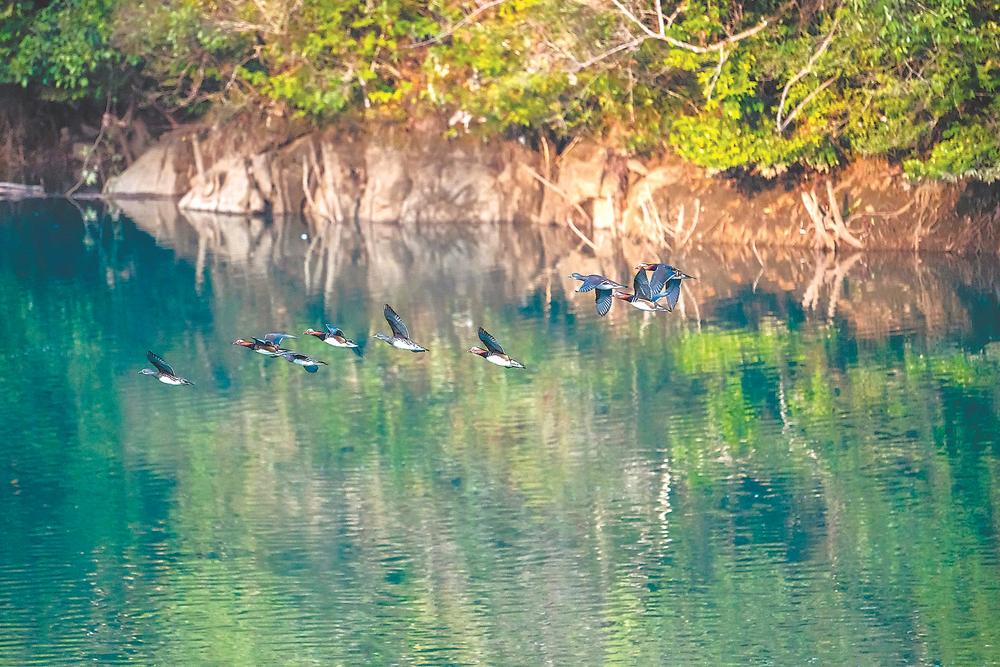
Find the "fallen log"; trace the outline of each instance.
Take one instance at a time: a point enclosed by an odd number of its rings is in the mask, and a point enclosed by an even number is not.
[[[15,200],[34,197],[42,197],[46,194],[44,190],[41,186],[33,185],[28,185],[6,182],[0,182],[0,200]]]

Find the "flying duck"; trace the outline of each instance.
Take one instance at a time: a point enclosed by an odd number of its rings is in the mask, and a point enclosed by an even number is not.
[[[314,336],[325,343],[334,347],[351,348],[357,349],[359,347],[356,342],[346,337],[341,329],[328,324],[325,324],[326,332],[318,331],[311,328],[305,330],[304,334]]]
[[[484,358],[489,362],[502,367],[509,368],[526,368],[523,364],[507,355],[495,337],[490,334],[483,328],[479,326],[478,335],[486,348],[472,347],[468,351]]]
[[[667,301],[667,309],[672,311],[680,298],[681,282],[685,279],[695,279],[670,265],[661,263],[641,263],[634,268],[653,271],[650,281],[650,289],[652,300],[656,302],[665,297]]]
[[[569,276],[576,280],[582,281],[580,286],[575,290],[578,292],[587,292],[596,289],[603,289],[607,290],[616,289],[625,289],[626,285],[614,281],[602,275],[596,274],[583,275],[575,272]]]
[[[410,351],[415,353],[420,352],[424,352],[428,351],[410,339],[407,327],[398,314],[394,311],[390,305],[385,304],[384,309],[384,315],[393,333],[391,337],[379,332],[374,334],[374,337],[398,349]]]
[[[194,385],[189,380],[180,377],[175,374],[171,366],[165,362],[165,360],[151,351],[147,351],[146,357],[153,365],[156,369],[144,368],[137,372],[140,374],[154,376],[162,383],[172,385]]]
[[[610,310],[613,303],[612,293],[616,289],[624,289],[627,287],[602,275],[597,274],[583,275],[579,273],[573,273],[570,277],[576,280],[582,281],[576,292],[587,292],[595,289],[595,300],[597,313],[602,317],[606,315]]]
[[[285,359],[291,363],[302,366],[308,373],[314,373],[318,371],[320,364],[327,365],[326,362],[312,358],[304,354],[289,350],[283,350],[280,355]]]
[[[654,302],[650,288],[650,284],[646,274],[646,270],[641,267],[636,274],[633,283],[633,292],[630,294],[626,292],[616,291],[613,294],[614,297],[628,302],[634,307],[640,310],[648,312],[663,311],[669,311],[664,307]]]
[[[285,333],[268,333],[261,339],[254,337],[250,340],[238,339],[231,344],[245,347],[265,356],[272,357],[281,355],[285,350],[279,346],[285,338],[297,338],[293,335]]]

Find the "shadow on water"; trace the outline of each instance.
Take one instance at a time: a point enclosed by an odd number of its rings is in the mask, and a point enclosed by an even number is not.
[[[0,363],[0,661],[21,664],[134,661],[159,663],[502,664],[991,663],[1000,659],[1000,273],[996,259],[894,254],[815,255],[760,248],[669,250],[608,242],[596,255],[563,228],[504,225],[335,225],[317,231],[300,222],[180,213],[168,202],[121,202],[120,210],[31,202],[0,208],[0,308],[12,346]],[[675,314],[652,317],[618,306],[603,320],[567,276],[573,271],[600,272],[628,281],[634,263],[668,257],[694,276]],[[291,345],[330,363],[316,374],[230,346],[231,339],[284,329],[300,335]],[[395,305],[429,355],[402,354],[368,337],[380,329],[383,302]],[[482,323],[529,369],[507,373],[466,354]],[[136,374],[147,348],[162,353],[196,388],[166,387]],[[362,360],[300,334],[327,321],[367,343]]]

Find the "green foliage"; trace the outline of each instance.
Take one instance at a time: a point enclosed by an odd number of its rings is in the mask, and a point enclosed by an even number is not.
[[[145,74],[149,98],[163,101],[167,106],[184,106],[196,104],[223,90],[227,81],[231,80],[237,66],[250,53],[251,41],[246,35],[226,28],[209,15],[213,5],[195,0],[153,0],[131,3],[120,2],[115,17],[115,42],[132,63]]]
[[[13,83],[26,87],[32,85],[41,87],[49,97],[74,101],[89,97],[100,98],[118,82],[116,69],[121,65],[120,55],[111,45],[112,16],[116,0],[65,0],[37,8],[39,3],[18,0],[0,11],[0,83]]]
[[[204,2],[193,0],[65,0],[44,5],[18,0],[0,12],[0,83],[19,83],[74,100],[128,84],[142,102],[199,110],[218,103],[264,105],[324,123],[345,114],[407,116],[430,114],[453,118],[453,132],[534,133],[566,140],[583,133],[608,136],[632,151],[671,149],[694,163],[715,170],[738,168],[772,176],[796,165],[823,171],[858,156],[881,156],[900,161],[914,176],[996,178],[999,172],[997,131],[1000,121],[1000,26],[992,0],[852,0],[836,6],[792,5],[777,2],[726,4],[702,1],[664,5],[664,38],[655,37],[659,23],[650,1],[629,0],[623,5],[548,0],[507,0],[492,6],[460,0],[372,0],[362,3],[339,0],[239,0]],[[767,28],[749,34],[743,32],[766,21]]]

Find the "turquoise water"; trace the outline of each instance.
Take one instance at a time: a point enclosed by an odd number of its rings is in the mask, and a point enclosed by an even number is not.
[[[301,223],[179,215],[167,203],[131,202],[121,212],[99,204],[26,203],[0,206],[0,305],[7,343],[0,368],[0,663],[279,664],[998,664],[1000,660],[1000,273],[996,260],[904,255],[817,257],[810,253],[701,249],[682,254],[625,245],[594,257],[563,229],[510,226],[355,226],[314,230]],[[608,319],[595,316],[592,296],[574,294],[570,271],[604,271],[623,279],[628,265],[664,257],[697,276],[674,314],[650,316],[616,305]],[[315,373],[229,345],[233,338],[320,326],[328,320],[366,344],[363,359],[302,335],[290,345],[330,363]],[[374,340],[384,301],[392,303],[430,354],[405,354]],[[482,323],[528,370],[507,372],[467,353]],[[196,387],[170,387],[138,374],[148,348],[161,354]]]

